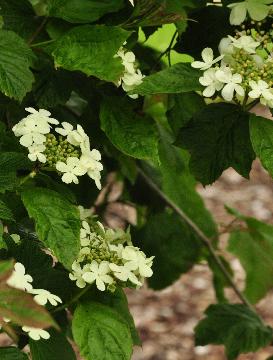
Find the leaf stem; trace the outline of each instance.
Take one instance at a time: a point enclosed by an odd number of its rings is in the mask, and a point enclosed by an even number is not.
[[[150,187],[163,199],[168,206],[174,210],[181,219],[189,225],[192,229],[199,237],[203,243],[207,248],[213,260],[225,277],[227,281],[233,289],[236,294],[241,301],[247,306],[253,310],[254,310],[253,306],[249,302],[246,297],[242,294],[240,290],[235,283],[232,278],[222,261],[213,247],[211,241],[195,223],[185,214],[183,210],[176,205],[167,195],[163,193],[160,189],[143,171],[143,170],[138,167],[138,171],[141,176]]]
[[[1,326],[3,331],[6,332],[7,335],[13,340],[15,344],[17,344],[19,340],[19,338],[14,330],[10,325],[3,321],[2,323],[1,321]]]
[[[41,42],[35,43],[30,45],[30,47],[36,47],[46,45],[56,41],[55,39],[50,39],[52,40],[49,40]]]
[[[45,17],[41,23],[35,31],[31,36],[28,41],[27,44],[30,46],[32,43],[40,33],[42,31],[48,20],[49,19]]]
[[[34,178],[37,174],[38,173],[34,170],[27,175],[21,179],[20,184],[21,185],[22,185],[30,179]]]
[[[71,305],[76,302],[90,289],[91,285],[89,285],[87,286],[79,292],[73,297],[72,298],[69,302],[65,303],[62,305],[52,310],[51,313],[54,313],[59,312],[66,309],[67,308]]]

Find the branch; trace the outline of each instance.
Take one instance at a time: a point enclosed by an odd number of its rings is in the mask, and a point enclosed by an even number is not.
[[[155,183],[138,167],[138,172],[149,186],[163,199],[168,206],[174,210],[181,219],[189,225],[192,229],[199,237],[203,243],[207,248],[213,260],[225,277],[227,281],[233,289],[236,294],[241,301],[247,306],[253,310],[253,306],[249,302],[246,297],[242,294],[240,290],[235,283],[219,257],[216,252],[211,243],[211,241],[195,223],[185,214],[183,210],[176,205],[169,197],[165,195]]]

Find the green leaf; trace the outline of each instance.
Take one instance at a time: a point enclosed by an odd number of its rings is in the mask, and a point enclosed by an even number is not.
[[[222,304],[220,305],[212,305],[207,309],[205,313],[208,316],[199,323],[195,329],[196,346],[202,345],[203,346],[209,344],[224,345],[225,347],[228,360],[235,360],[239,354],[243,353],[254,352],[261,348],[271,344],[273,332],[271,328],[264,325],[260,318],[252,310],[241,304]]]
[[[8,287],[9,286],[1,286],[0,291],[0,316],[9,318],[12,321],[19,325],[23,325],[32,327],[36,327],[40,328],[52,326],[57,327],[56,323],[51,317],[44,307],[39,305],[34,301],[32,296],[23,291]]]
[[[258,156],[266,170],[273,176],[273,124],[271,120],[251,114],[250,117],[250,135],[253,148],[257,156]]]
[[[31,90],[34,77],[32,73],[29,69],[32,63],[34,55],[22,38],[12,31],[0,30],[0,91],[9,97],[21,101],[27,93]]]
[[[171,214],[167,212],[163,212],[152,216],[147,219],[146,225],[135,234],[135,242],[137,246],[137,238],[143,249],[148,256],[155,256],[153,264],[153,276],[147,280],[152,288],[157,290],[162,289],[170,285],[180,277],[180,275],[188,271],[198,259],[200,254],[200,244],[197,235],[175,214]]]
[[[3,220],[10,221],[14,221],[14,218],[12,212],[9,208],[4,202],[0,200],[0,219]]]
[[[20,153],[12,152],[4,152],[0,154],[0,193],[3,193],[8,190],[12,190],[17,184],[17,180],[16,173],[17,170],[26,169],[30,169],[31,163],[24,154]]]
[[[246,272],[245,296],[253,303],[255,303],[266,295],[266,294],[273,286],[273,226],[266,224],[255,219],[254,218],[244,217],[244,220],[247,226],[247,231],[234,231],[230,236],[228,250],[238,257]]]
[[[173,66],[151,75],[144,78],[143,82],[138,86],[131,91],[131,93],[143,95],[148,95],[166,93],[180,93],[193,91],[197,91],[203,89],[199,82],[200,71],[193,68],[191,66],[189,63],[178,63]]]
[[[49,330],[50,338],[47,340],[41,339],[37,341],[30,339],[29,342],[32,360],[58,360],[62,359],[69,360],[76,360],[76,356],[74,351],[64,334],[61,333],[54,330]]]
[[[81,303],[77,306],[72,323],[73,336],[80,349],[81,355],[87,359],[85,360],[100,360],[105,359],[118,360],[122,359],[127,360],[131,359],[133,345],[130,330],[128,324],[121,315],[110,307],[99,303],[89,301]]]
[[[3,29],[7,30],[11,30],[15,32],[25,39],[29,39],[36,30],[40,24],[41,20],[37,18],[35,14],[31,5],[28,0],[20,0],[18,3],[18,0],[0,0],[1,15],[3,16],[4,24]]]
[[[81,71],[89,76],[95,76],[102,80],[113,82],[117,82],[123,73],[124,69],[120,59],[114,57],[118,50],[131,33],[115,26],[93,25],[84,25],[76,27],[69,31],[63,36],[56,41],[55,49],[52,54],[55,60],[55,67],[62,67],[67,70],[74,71]]]
[[[175,94],[171,96],[171,107],[167,113],[168,120],[171,127],[175,135],[177,135],[178,131],[190,121],[194,114],[203,109],[206,105],[203,97],[195,93],[183,93],[179,94]]]
[[[1,360],[28,360],[27,354],[26,354],[22,352],[17,348],[13,347],[1,347],[0,350],[0,356]]]
[[[22,194],[22,199],[30,217],[34,219],[35,223],[36,231],[40,240],[42,240],[46,246],[52,250],[60,262],[62,262],[65,267],[69,269],[72,263],[76,258],[80,249],[80,222],[78,209],[57,193],[51,190],[40,188],[25,190]]]
[[[108,293],[96,291],[96,295],[91,298],[94,299],[94,300],[105,305],[109,306],[113,309],[117,311],[124,319],[127,323],[130,329],[132,338],[134,343],[134,345],[141,345],[141,341],[140,339],[134,323],[134,319],[130,313],[128,306],[128,302],[126,296],[122,288],[117,288],[115,292],[113,293]]]
[[[113,145],[125,154],[138,159],[149,159],[157,161],[158,157],[158,137],[154,121],[146,115],[140,115],[135,112],[133,107],[128,99],[117,97],[107,97],[102,104],[100,113],[101,127]]]
[[[208,237],[214,237],[217,235],[216,226],[209,211],[205,207],[203,200],[196,191],[196,182],[195,180],[189,171],[188,166],[188,160],[183,150],[180,149],[172,145],[167,137],[167,135],[161,128],[161,139],[159,148],[160,162],[159,169],[161,173],[162,177],[161,185],[162,191],[192,219]]]
[[[116,12],[121,8],[123,4],[123,0],[49,0],[47,3],[49,16],[61,18],[69,22],[74,23],[88,23],[93,22],[97,20],[104,15],[111,12]]]
[[[254,153],[251,145],[249,133],[249,123],[248,114],[243,112],[236,105],[223,103],[219,104],[213,104],[209,105],[203,110],[194,115],[192,120],[187,123],[185,127],[181,129],[176,144],[184,148],[188,149],[191,155],[190,164],[191,173],[204,185],[211,184],[221,175],[223,171],[229,167],[233,167],[241,175],[248,178],[252,163],[254,159]]]

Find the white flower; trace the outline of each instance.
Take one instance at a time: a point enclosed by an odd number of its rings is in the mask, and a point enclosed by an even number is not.
[[[34,144],[28,148],[29,152],[28,157],[31,161],[37,161],[37,160],[41,162],[41,163],[45,163],[46,161],[46,157],[43,153],[43,150],[44,152],[46,148],[45,145],[41,144],[40,145]]]
[[[85,209],[83,206],[79,205],[78,207],[80,214],[80,219],[83,220],[87,219],[87,218],[92,216],[92,212],[91,209]]]
[[[110,262],[109,267],[113,272],[115,277],[120,280],[124,282],[128,281],[128,280],[132,282],[134,284],[138,286],[141,286],[142,284],[137,278],[135,274],[133,273],[131,268],[129,268],[127,264],[122,265],[124,266],[119,266],[113,263],[111,263]]]
[[[264,81],[262,80],[258,80],[258,83],[252,80],[248,82],[250,83],[249,84],[252,89],[249,93],[249,97],[256,99],[261,97],[260,101],[263,105],[272,107],[273,101],[273,89],[270,89],[268,84]]]
[[[83,170],[87,173],[90,178],[94,180],[96,185],[99,190],[101,189],[101,185],[100,180],[101,180],[101,176],[100,172],[103,170],[103,166],[100,161],[101,159],[101,155],[99,151],[95,149],[91,151],[83,153],[80,159],[80,165]]]
[[[48,301],[51,305],[56,306],[59,304],[57,303],[62,303],[62,300],[56,295],[55,295],[44,289],[32,289],[30,292],[30,293],[35,295],[34,298],[35,301],[39,304],[44,306],[45,305],[46,305]]]
[[[78,124],[77,126],[77,130],[74,130],[68,134],[67,139],[67,141],[71,144],[75,146],[79,146],[87,140],[88,138],[87,134],[84,131],[81,125]]]
[[[129,51],[126,52],[124,48],[120,48],[116,55],[113,57],[120,57],[125,68],[125,71],[130,73],[134,73],[135,71],[135,60],[136,60],[135,56],[133,52]]]
[[[62,124],[61,122],[62,128],[58,127],[59,128],[55,128],[55,131],[63,136],[67,136],[73,131],[73,127],[70,123],[66,122],[62,122]]]
[[[123,251],[122,254],[122,258],[126,261],[125,265],[130,269],[134,271],[138,271],[141,277],[151,277],[153,273],[152,269],[151,269],[153,257],[149,258],[146,258],[145,254],[143,252],[139,251],[139,249],[132,246],[126,246]]]
[[[195,61],[191,63],[192,68],[196,68],[201,70],[205,70],[209,69],[212,65],[223,59],[224,55],[222,55],[216,58],[217,59],[212,59],[214,58],[213,51],[211,48],[206,48],[202,51],[201,55],[203,60],[203,62],[199,61]]]
[[[133,7],[134,5],[134,0],[129,0],[129,1],[132,5]]]
[[[51,113],[48,111],[44,109],[39,109],[38,111],[31,107],[26,108],[24,109],[32,115],[28,115],[29,118],[35,119],[38,121],[42,121],[52,124],[58,125],[59,123],[59,121],[54,118],[52,118],[50,117]]]
[[[225,55],[232,55],[234,52],[234,48],[232,44],[232,40],[230,38],[226,37],[223,37],[220,42],[218,47],[220,54]]]
[[[254,54],[255,53],[256,49],[260,44],[260,42],[256,42],[251,36],[244,35],[240,37],[237,39],[229,35],[229,39],[232,41],[232,45],[236,48],[245,50],[246,52],[250,54]]]
[[[25,273],[25,269],[24,265],[18,262],[14,264],[14,270],[11,276],[7,281],[7,284],[12,287],[22,290],[24,290],[28,291],[32,290],[32,285],[30,284],[33,280],[33,278],[29,275]]]
[[[84,280],[82,276],[84,273],[84,272],[79,263],[75,261],[74,261],[72,265],[72,270],[73,272],[69,274],[69,276],[70,280],[75,281],[76,281],[76,285],[80,288],[84,288],[86,286],[86,282]]]
[[[250,18],[256,21],[260,21],[264,19],[268,16],[270,9],[270,7],[266,5],[268,4],[272,4],[272,0],[245,0],[247,1],[237,3],[233,3],[227,6],[232,9],[230,16],[230,23],[233,25],[239,25],[245,21],[247,14],[247,12],[249,12]]]
[[[238,84],[242,83],[242,76],[239,74],[232,74],[230,68],[226,67],[216,71],[216,78],[220,81],[226,84],[222,90],[222,94],[223,98],[227,101],[232,101],[235,92],[240,96],[244,96],[245,92],[242,86]]]
[[[202,83],[200,84],[206,87],[203,92],[203,95],[206,97],[210,97],[214,95],[216,91],[220,91],[223,87],[223,83],[220,82],[215,76],[217,69],[211,68],[204,72],[203,76],[199,78],[199,82]]]
[[[46,331],[42,329],[34,328],[33,327],[23,326],[22,329],[23,331],[28,333],[28,336],[32,339],[37,341],[38,340],[42,339],[46,339],[46,340],[50,338],[50,334]]]
[[[65,183],[69,184],[73,182],[73,183],[78,184],[79,182],[77,176],[81,176],[85,174],[86,172],[80,165],[80,161],[78,158],[74,157],[68,157],[66,163],[58,161],[56,164],[56,169],[61,172],[64,173],[62,177],[62,181]]]
[[[46,140],[45,134],[48,134],[50,131],[50,126],[48,122],[42,121],[38,121],[34,118],[31,118],[30,116],[22,120],[17,124],[12,129],[16,137],[17,136],[21,136],[20,140],[20,144],[25,147],[30,147],[33,143],[36,144],[43,144]]]
[[[106,287],[105,288],[105,284],[111,284],[113,281],[112,276],[108,275],[110,271],[109,264],[107,261],[103,261],[99,264],[95,261],[93,260],[91,264],[89,266],[89,271],[88,271],[83,274],[83,280],[90,284],[96,281],[96,284],[97,288],[101,291],[105,291]]]
[[[124,249],[124,246],[121,244],[115,245],[109,244],[109,249],[112,251],[116,252],[119,258],[122,258],[122,253]]]

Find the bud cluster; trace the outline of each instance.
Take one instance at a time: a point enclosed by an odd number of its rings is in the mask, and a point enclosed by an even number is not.
[[[24,118],[12,128],[15,136],[20,137],[20,144],[28,149],[28,156],[31,161],[42,163],[46,168],[48,167],[56,169],[58,173],[62,175],[62,181],[68,184],[71,183],[79,184],[78,176],[82,176],[86,174],[95,181],[96,186],[101,189],[100,181],[101,177],[100,173],[103,169],[101,162],[101,155],[99,151],[95,149],[90,150],[90,141],[88,136],[79,124],[76,129],[69,123],[62,122],[62,127],[53,127],[53,125],[58,125],[59,121],[50,117],[51,113],[47,110],[41,109],[37,111],[32,108],[25,108],[30,114]],[[54,130],[55,134],[52,133]]]
[[[97,288],[101,291],[109,290],[113,292],[116,288],[117,284],[124,287],[128,286],[133,287],[138,287],[142,286],[145,278],[153,275],[152,268],[153,257],[147,258],[145,254],[138,248],[132,245],[131,239],[129,231],[107,229],[90,214],[83,215],[83,209],[80,207],[82,224],[81,233],[81,249],[77,259],[72,265],[72,271],[69,276],[71,280],[76,281],[76,285],[81,288],[85,287],[87,283],[91,284],[95,283]]]

